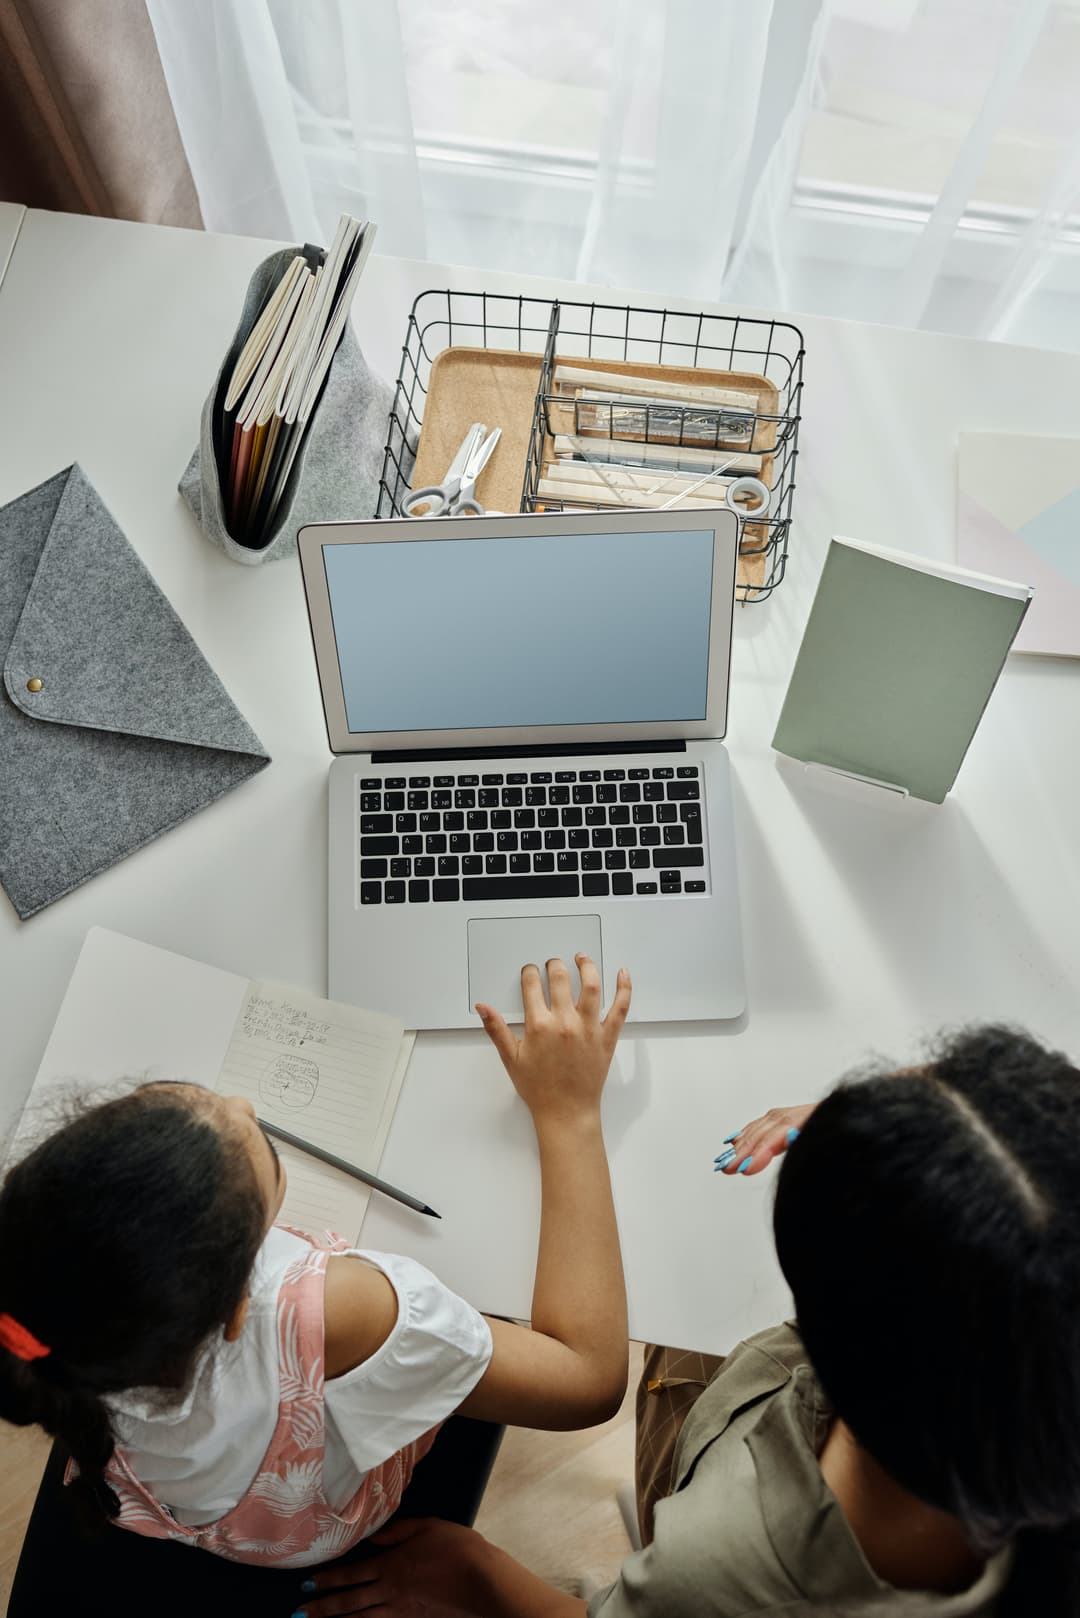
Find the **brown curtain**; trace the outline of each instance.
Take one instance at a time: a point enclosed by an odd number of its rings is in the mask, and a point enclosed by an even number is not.
[[[0,199],[33,206],[201,228],[199,206],[171,106],[144,0],[0,0]]]

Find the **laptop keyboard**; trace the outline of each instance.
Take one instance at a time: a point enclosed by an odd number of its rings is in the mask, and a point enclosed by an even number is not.
[[[600,769],[593,768],[361,778],[359,800],[359,884],[361,905],[468,901],[635,897],[705,894],[706,882],[700,772],[696,765]]]

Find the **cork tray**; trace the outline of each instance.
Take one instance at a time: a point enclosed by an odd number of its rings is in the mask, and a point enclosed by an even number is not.
[[[414,489],[441,482],[466,433],[475,421],[503,429],[499,444],[477,482],[476,497],[486,510],[517,513],[521,506],[536,397],[541,381],[542,355],[485,348],[451,347],[439,354],[432,364],[411,485]],[[556,362],[581,370],[628,374],[653,380],[720,386],[755,393],[759,413],[777,415],[778,391],[769,380],[754,374],[556,356]],[[764,586],[769,534],[765,524],[746,523],[743,532],[736,580],[744,595],[753,596]],[[770,487],[777,425],[771,421],[758,421],[750,448],[763,456],[761,478]],[[544,461],[553,457],[551,432],[545,436]]]

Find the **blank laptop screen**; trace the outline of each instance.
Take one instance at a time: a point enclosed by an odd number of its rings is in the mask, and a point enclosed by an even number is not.
[[[706,713],[713,546],[712,530],[511,536],[323,546],[323,554],[349,731],[367,732],[702,720]]]

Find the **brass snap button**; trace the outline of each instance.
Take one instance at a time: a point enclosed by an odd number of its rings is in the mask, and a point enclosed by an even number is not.
[[[43,681],[37,677],[33,677],[27,681],[27,690],[33,693],[40,692],[43,688]]]

